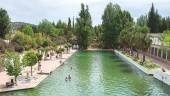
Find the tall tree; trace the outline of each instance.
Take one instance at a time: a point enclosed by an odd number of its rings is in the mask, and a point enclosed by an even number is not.
[[[109,3],[106,7],[104,11],[104,13],[102,17],[102,21],[103,33],[102,40],[103,38],[103,47],[106,48],[116,48],[118,44],[117,40],[119,35],[121,31],[128,23],[128,22],[132,22],[133,20],[129,12],[125,11],[122,11],[119,5],[115,4],[114,6],[112,3]]]
[[[70,32],[72,28],[71,21],[71,20],[72,19],[68,18],[68,23],[67,28]]]
[[[137,20],[137,25],[143,27],[143,26],[147,26],[147,16],[145,15],[141,15]]]
[[[79,14],[79,18],[75,19],[77,20],[76,27],[76,33],[78,41],[79,49],[87,49],[87,48],[89,45],[89,39],[90,41],[89,35],[92,29],[92,24],[91,15],[90,15],[88,6],[86,4],[86,8],[84,4],[81,4],[81,10]]]
[[[39,23],[38,27],[39,31],[46,35],[55,37],[56,36],[60,33],[59,32],[55,27],[56,26],[52,26],[54,25],[49,21],[45,19],[46,20],[41,20],[43,21]]]
[[[67,41],[70,41],[72,37],[73,32],[71,20],[72,19],[68,18],[67,30],[65,31],[67,31],[66,35]]]
[[[7,11],[1,8],[0,9],[0,38],[5,38],[5,36],[8,32],[9,34],[10,28],[10,19],[8,15]]]
[[[72,22],[72,29],[73,27],[73,31],[75,27],[74,16]]]
[[[60,36],[65,35],[65,34],[67,30],[67,24],[66,23],[61,21],[62,20],[59,20],[56,25],[56,28],[59,29],[60,32],[59,33]]]
[[[160,18],[160,17],[157,10],[155,10],[153,2],[150,10],[148,14],[148,27],[150,28],[150,32],[153,33],[158,33],[159,32]]]

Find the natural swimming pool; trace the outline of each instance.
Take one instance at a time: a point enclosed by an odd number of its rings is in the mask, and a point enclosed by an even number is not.
[[[148,76],[132,65],[130,65],[122,61],[116,56],[111,52],[105,51],[80,51],[78,52],[77,52],[73,55],[66,61],[64,65],[60,66],[55,72],[45,80],[37,87],[33,89],[24,90],[16,91],[5,93],[0,93],[0,96],[169,96],[170,94],[170,87],[157,80],[150,76]],[[69,75],[70,74],[71,76],[71,81],[65,81],[65,77]]]

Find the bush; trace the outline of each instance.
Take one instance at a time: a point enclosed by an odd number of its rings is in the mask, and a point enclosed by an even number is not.
[[[45,39],[41,33],[37,33],[36,35],[35,33],[34,39],[35,37],[35,41],[38,47],[43,45],[43,43]]]
[[[32,36],[34,35],[34,33],[31,25],[26,25],[20,30],[23,32],[27,35]]]
[[[33,47],[35,47],[36,43],[35,44],[34,38],[33,40],[30,36],[20,32],[17,32],[12,40],[12,42],[16,42],[18,45],[23,46],[25,50],[27,50]]]

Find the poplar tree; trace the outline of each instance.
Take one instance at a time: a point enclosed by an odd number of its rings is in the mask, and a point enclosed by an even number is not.
[[[90,16],[88,5],[85,6],[82,2],[81,6],[81,10],[79,14],[79,17],[75,20],[77,20],[76,27],[76,33],[78,41],[79,49],[80,49],[84,50],[82,49],[87,49],[87,48],[89,45],[90,36],[89,35],[92,30],[92,25],[91,14]]]
[[[8,15],[7,11],[1,8],[0,9],[0,38],[3,38],[4,39],[6,34],[9,33],[10,29],[10,19]]]

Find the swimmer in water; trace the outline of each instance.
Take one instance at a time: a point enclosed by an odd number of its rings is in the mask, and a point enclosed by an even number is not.
[[[67,79],[69,78],[65,77],[65,81],[67,81]]]
[[[69,74],[68,77],[69,81],[71,81],[71,76]]]

